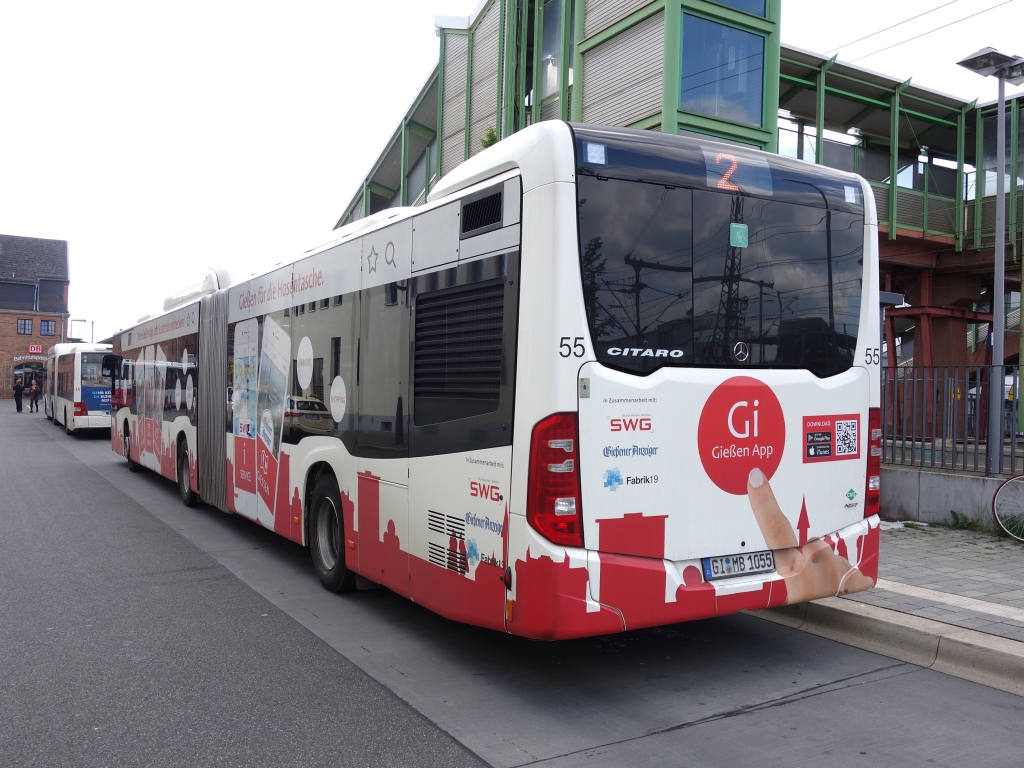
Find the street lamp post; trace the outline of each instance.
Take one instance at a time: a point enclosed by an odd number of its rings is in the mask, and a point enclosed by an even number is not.
[[[998,81],[997,135],[996,158],[996,207],[993,290],[991,300],[993,318],[991,328],[993,353],[989,379],[989,412],[986,457],[986,475],[1001,474],[1003,459],[1004,346],[1005,326],[1005,179],[1006,169],[1005,124],[1005,83],[1007,79],[1016,86],[1024,82],[1024,57],[1005,55],[987,46],[957,63],[963,67],[982,76],[996,76]]]

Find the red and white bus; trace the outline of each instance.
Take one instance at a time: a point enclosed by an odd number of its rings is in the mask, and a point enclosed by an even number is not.
[[[653,132],[544,121],[485,150],[443,178],[423,207],[388,209],[336,231],[330,241],[277,270],[231,286],[212,279],[202,295],[118,335],[108,367],[123,404],[113,415],[113,450],[178,482],[185,503],[203,500],[310,547],[315,572],[328,590],[353,590],[357,574],[458,621],[535,638],[571,638],[714,616],[868,589],[877,577],[879,462],[878,256],[872,195],[860,177],[749,149]]]

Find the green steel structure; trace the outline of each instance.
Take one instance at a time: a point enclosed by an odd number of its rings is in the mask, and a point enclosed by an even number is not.
[[[538,121],[553,119],[706,135],[858,173],[868,179],[875,193],[885,287],[905,294],[912,306],[889,312],[890,363],[895,364],[895,337],[913,338],[919,364],[980,362],[984,346],[948,343],[986,319],[986,284],[991,287],[995,209],[995,106],[970,102],[780,43],[781,0],[483,0],[469,17],[437,17],[440,60],[338,221],[338,227],[391,206],[422,204],[436,180],[486,145]],[[1008,101],[1007,265],[1009,301],[1018,303],[1024,214],[1024,98]]]

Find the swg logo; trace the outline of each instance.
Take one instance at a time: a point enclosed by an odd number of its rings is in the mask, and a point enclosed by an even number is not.
[[[635,418],[612,418],[610,421],[610,432],[636,431],[652,431],[652,420],[648,417],[637,417]]]
[[[498,502],[502,500],[499,486],[491,484],[474,481],[470,481],[470,495],[474,498],[482,498],[491,501]]]

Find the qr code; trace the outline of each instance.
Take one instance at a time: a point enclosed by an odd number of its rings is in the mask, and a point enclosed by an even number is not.
[[[858,422],[855,420],[836,420],[836,456],[843,456],[856,455],[858,451],[859,440],[858,439]]]

